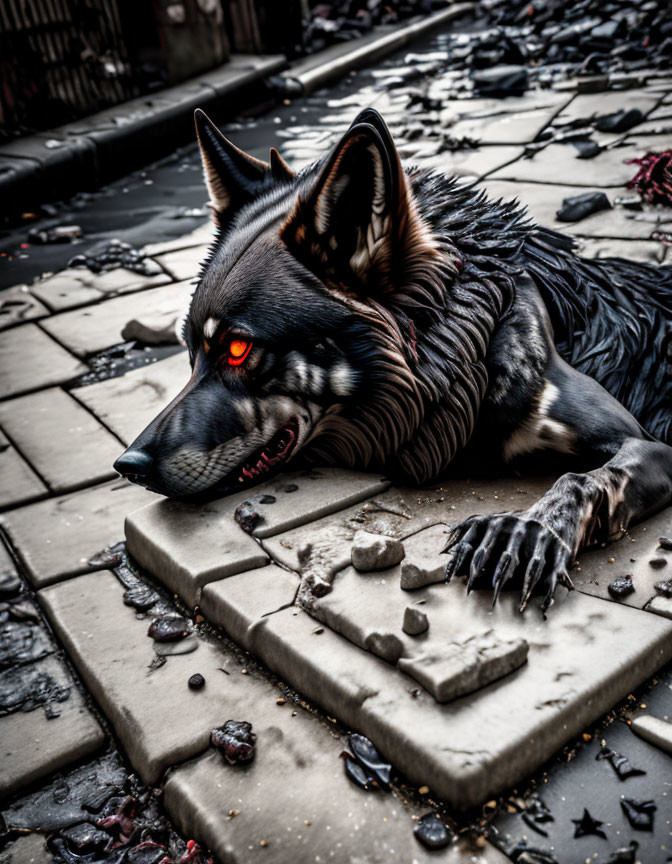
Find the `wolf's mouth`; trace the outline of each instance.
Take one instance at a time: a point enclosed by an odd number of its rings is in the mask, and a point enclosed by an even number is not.
[[[238,485],[257,482],[265,475],[269,473],[289,458],[295,448],[299,435],[299,422],[296,417],[292,417],[286,426],[282,428],[272,437],[270,441],[252,455],[241,467],[238,472]]]

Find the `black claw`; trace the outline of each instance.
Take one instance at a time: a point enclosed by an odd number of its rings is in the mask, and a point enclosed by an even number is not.
[[[504,551],[499,561],[493,577],[493,586],[494,590],[493,597],[493,608],[498,600],[503,587],[510,577],[510,573],[512,561],[512,556],[508,551]]]

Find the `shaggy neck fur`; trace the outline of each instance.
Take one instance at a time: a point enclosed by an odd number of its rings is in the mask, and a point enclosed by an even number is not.
[[[513,301],[515,266],[507,260],[515,256],[529,228],[520,210],[511,204],[486,204],[483,194],[462,190],[455,183],[447,185],[444,178],[425,172],[411,172],[409,177],[416,202],[421,201],[421,216],[434,235],[438,254],[419,259],[407,271],[407,283],[390,297],[360,301],[346,298],[367,329],[371,341],[366,393],[358,394],[356,406],[340,406],[329,411],[317,426],[307,450],[309,460],[365,468],[381,468],[399,473],[417,484],[437,477],[471,438],[488,384],[486,358],[492,334]]]

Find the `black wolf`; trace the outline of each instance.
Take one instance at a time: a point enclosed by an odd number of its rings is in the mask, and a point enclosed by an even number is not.
[[[376,469],[417,484],[438,479],[452,462],[469,468],[516,460],[532,453],[561,454],[570,469],[529,511],[472,517],[452,532],[446,575],[467,574],[469,587],[483,580],[493,585],[495,601],[506,582],[521,581],[523,609],[535,587],[545,587],[548,607],[558,581],[570,587],[568,571],[581,547],[618,538],[631,525],[672,500],[672,271],[617,259],[582,261],[566,237],[533,224],[517,204],[494,201],[435,172],[403,169],[390,134],[380,115],[367,108],[324,160],[295,175],[274,150],[268,165],[235,148],[200,111],[195,119],[218,232],[194,294],[184,332],[193,372],[186,387],[116,462],[118,472],[171,498],[224,494],[257,481],[282,464],[303,461]]]

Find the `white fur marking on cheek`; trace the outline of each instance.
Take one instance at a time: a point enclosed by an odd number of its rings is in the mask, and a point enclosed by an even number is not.
[[[340,396],[348,396],[352,391],[354,383],[354,373],[351,367],[345,362],[339,362],[332,367],[329,374],[329,380],[331,389],[334,394]]]
[[[556,400],[559,394],[559,389],[553,384],[547,381],[542,392],[539,402],[539,414],[544,417],[548,416],[549,410],[551,406]]]
[[[205,321],[203,328],[203,332],[204,336],[208,339],[212,339],[216,332],[220,322],[216,319],[210,317]]]

